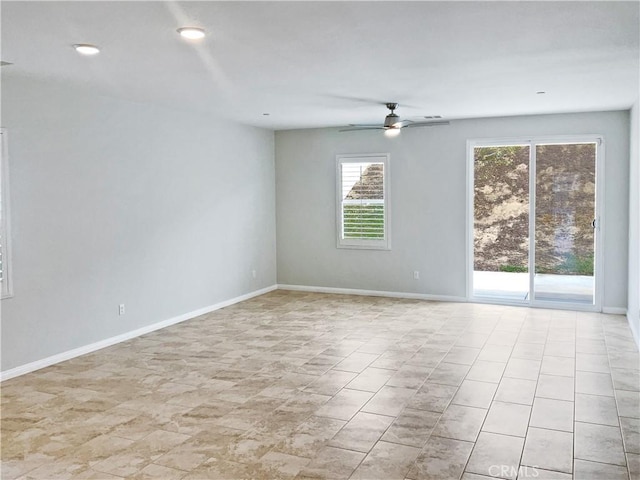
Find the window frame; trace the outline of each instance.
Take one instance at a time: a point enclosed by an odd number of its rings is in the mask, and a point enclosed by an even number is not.
[[[1,284],[1,299],[13,297],[12,267],[11,254],[11,234],[9,180],[8,145],[7,136],[7,132],[5,128],[0,128],[0,190],[1,197],[0,224],[0,235],[2,235],[2,240],[0,246],[2,257],[2,262],[3,276]]]
[[[391,217],[389,197],[390,198],[390,153],[373,153],[369,154],[340,154],[336,155],[336,233],[337,249],[391,250],[390,225]],[[343,228],[342,181],[342,165],[345,163],[383,163],[383,189],[384,221],[384,239],[364,239],[342,238]]]

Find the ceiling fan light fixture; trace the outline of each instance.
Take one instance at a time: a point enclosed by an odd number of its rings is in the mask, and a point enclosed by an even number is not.
[[[191,40],[196,40],[201,39],[205,37],[205,33],[204,29],[197,27],[182,27],[177,29],[177,32],[184,38]]]
[[[387,137],[396,137],[400,135],[401,129],[400,127],[392,127],[385,129],[384,134]]]

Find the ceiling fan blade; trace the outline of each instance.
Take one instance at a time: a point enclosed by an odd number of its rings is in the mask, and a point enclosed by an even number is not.
[[[412,122],[408,124],[403,126],[403,128],[415,127],[419,127],[438,126],[448,125],[451,123],[448,121],[446,121],[442,120],[444,121],[440,121],[418,122]]]
[[[350,131],[369,130],[384,130],[385,128],[381,126],[349,126],[351,127],[341,129],[338,131],[343,132]]]

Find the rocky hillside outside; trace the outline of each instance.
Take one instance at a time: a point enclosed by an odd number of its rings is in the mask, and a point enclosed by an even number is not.
[[[592,227],[595,201],[595,144],[566,144],[562,145],[540,145],[536,147],[536,272],[572,275],[593,275],[594,232]],[[529,234],[529,146],[502,146],[498,147],[477,147],[474,152],[475,167],[474,204],[474,270],[481,271],[528,272]]]

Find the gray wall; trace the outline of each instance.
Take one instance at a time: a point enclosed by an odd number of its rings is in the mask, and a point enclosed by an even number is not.
[[[604,307],[627,308],[629,127],[629,113],[611,112],[498,118],[456,121],[447,127],[406,129],[398,138],[388,139],[378,131],[339,133],[335,128],[276,132],[276,149],[278,284],[364,289],[461,297],[466,297],[466,139],[537,135],[603,134],[606,142],[605,177],[605,240]],[[335,155],[341,153],[369,153],[387,152],[391,154],[390,175],[391,195],[391,252],[336,249],[335,190]],[[413,270],[420,270],[420,280],[413,280]]]
[[[199,309],[276,283],[275,244],[274,138],[270,131],[220,121],[209,116],[100,97],[75,88],[13,77],[3,71],[2,96],[2,126],[8,130],[12,217],[14,297],[2,301],[2,371]],[[120,303],[126,305],[126,315],[117,316]]]
[[[639,138],[640,132],[640,105],[637,101],[631,110],[630,119],[630,134],[631,138],[630,157],[629,193],[630,197],[629,222],[629,262],[628,317],[630,325],[637,343],[640,347],[640,142]]]

